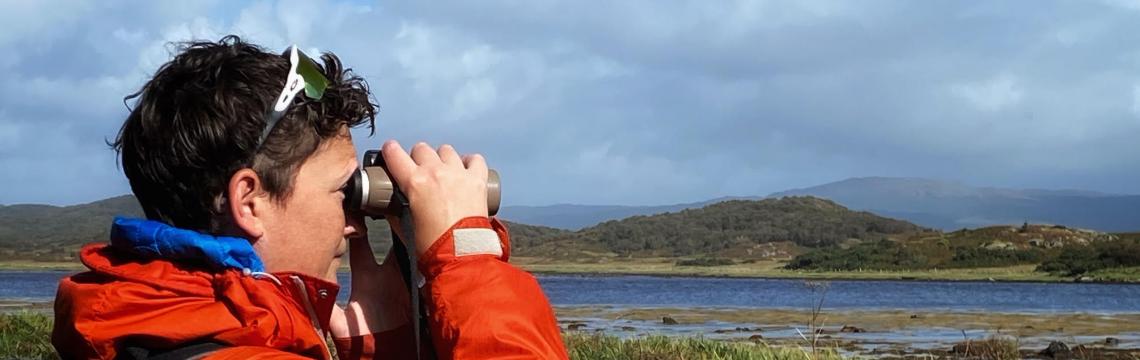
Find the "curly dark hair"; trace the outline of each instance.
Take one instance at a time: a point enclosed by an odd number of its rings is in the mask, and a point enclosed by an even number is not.
[[[373,132],[377,105],[373,103],[366,81],[344,67],[333,53],[324,53],[318,66],[331,83],[319,101],[298,95],[259,150],[257,144],[272,106],[284,85],[291,64],[287,56],[269,53],[256,45],[245,42],[237,36],[229,35],[216,42],[196,41],[178,44],[179,53],[169,62],[163,65],[141,89],[125,98],[136,102],[114,142],[109,144],[121,155],[121,165],[134,193],[148,218],[183,228],[216,232],[223,226],[218,219],[222,211],[229,178],[241,168],[251,168],[258,174],[265,189],[276,202],[287,199],[291,193],[295,175],[301,163],[315,152],[322,141],[337,135],[342,126],[355,127],[366,123]]]

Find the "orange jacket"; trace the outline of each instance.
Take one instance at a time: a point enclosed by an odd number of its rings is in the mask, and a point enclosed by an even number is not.
[[[168,349],[206,341],[221,343],[228,347],[209,354],[206,359],[331,358],[324,337],[339,286],[301,274],[285,273],[258,276],[233,269],[211,272],[164,260],[147,261],[122,254],[103,244],[91,244],[82,249],[80,259],[91,270],[62,279],[57,295],[52,343],[63,358],[114,358],[122,347],[131,345],[149,349]],[[422,256],[417,264],[427,283],[420,289],[428,313],[434,351],[440,359],[524,358],[568,358],[551,307],[534,277],[508,264],[509,244],[506,228],[496,219],[473,217],[460,220]],[[414,359],[414,335],[410,324],[387,332],[334,340],[339,358]]]

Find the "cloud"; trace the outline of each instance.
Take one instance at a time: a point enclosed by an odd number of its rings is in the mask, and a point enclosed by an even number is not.
[[[1140,85],[1134,85],[1132,93],[1132,103],[1131,110],[1134,115],[1140,117]]]
[[[966,100],[975,107],[984,111],[998,111],[1018,104],[1022,99],[1023,91],[1018,85],[1014,77],[1008,74],[1002,74],[990,79],[978,82],[959,83],[952,86],[950,90],[953,94]]]
[[[71,189],[62,180],[0,177],[0,202],[84,202],[127,191],[103,140],[114,135],[125,113],[121,100],[171,56],[169,42],[237,33],[274,51],[295,43],[312,52],[332,50],[368,81],[381,107],[376,139],[357,131],[358,149],[376,147],[385,138],[453,144],[463,152],[482,152],[503,175],[508,204],[590,203],[655,204],[693,201],[727,195],[755,195],[858,176],[907,176],[934,177],[982,185],[1140,192],[1140,158],[1129,155],[1140,132],[1140,91],[1135,82],[1140,50],[1126,35],[1140,31],[1140,14],[1131,2],[922,2],[892,1],[854,4],[843,1],[622,2],[600,6],[569,1],[450,3],[306,1],[241,2],[24,4],[0,17],[12,21],[0,37],[0,49],[15,56],[0,58],[0,66],[15,78],[0,88],[0,165],[24,167],[30,173],[86,171],[95,185]]]

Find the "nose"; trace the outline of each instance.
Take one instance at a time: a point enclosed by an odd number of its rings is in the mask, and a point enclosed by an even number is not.
[[[367,237],[367,228],[364,221],[364,216],[358,212],[353,211],[349,211],[345,213],[346,218],[346,222],[343,236],[348,239]]]

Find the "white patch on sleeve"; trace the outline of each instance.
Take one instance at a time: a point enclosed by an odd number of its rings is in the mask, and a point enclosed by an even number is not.
[[[464,256],[488,254],[498,256],[502,256],[502,249],[498,235],[494,230],[483,228],[470,228],[468,229],[457,229],[453,230],[453,235],[455,247],[455,256],[460,257]]]

